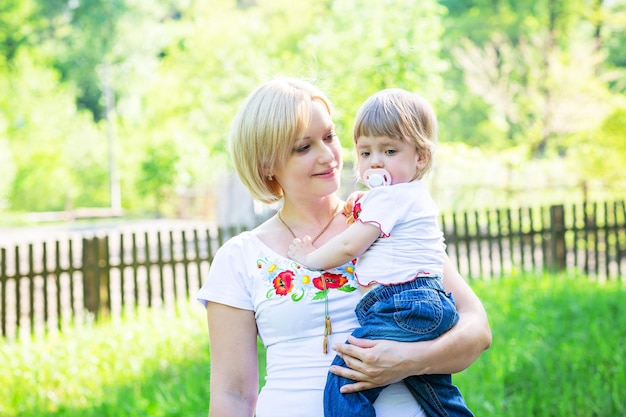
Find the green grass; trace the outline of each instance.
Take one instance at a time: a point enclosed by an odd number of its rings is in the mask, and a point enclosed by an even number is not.
[[[477,282],[472,284],[488,311],[493,335],[493,345],[466,371],[454,376],[454,381],[462,391],[469,405],[477,416],[626,416],[626,285],[618,283],[599,284],[582,278],[559,277],[507,279],[495,282]]]
[[[53,416],[206,416],[209,398],[208,390],[209,366],[208,340],[203,309],[198,303],[177,315],[161,311],[144,312],[133,318],[75,330],[41,340],[0,345],[0,415],[4,417]]]
[[[611,416],[626,415],[626,363],[626,285],[617,283],[597,284],[581,278],[571,279],[560,276],[536,278],[529,277],[472,283],[489,313],[494,339],[492,347],[469,369],[453,377],[476,416]],[[192,301],[179,315],[156,310],[120,320],[80,328],[34,341],[0,342],[0,415],[4,417],[57,416],[206,416],[208,407],[210,362],[204,310]]]

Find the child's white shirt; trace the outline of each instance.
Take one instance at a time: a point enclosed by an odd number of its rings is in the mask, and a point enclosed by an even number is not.
[[[443,235],[438,224],[439,211],[424,184],[418,180],[410,182],[375,188],[368,192],[357,204],[360,204],[360,212],[356,221],[377,225],[380,230],[380,236],[357,261],[355,275],[360,285],[366,286],[375,283],[388,285],[410,281],[419,276],[442,276],[445,247]]]

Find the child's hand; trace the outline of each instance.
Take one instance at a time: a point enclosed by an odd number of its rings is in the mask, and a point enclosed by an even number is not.
[[[310,236],[305,236],[302,240],[296,237],[289,246],[288,251],[288,257],[304,265],[306,265],[307,254],[315,250],[315,247],[312,245]]]
[[[343,209],[343,213],[347,218],[346,222],[351,225],[355,220],[353,216],[353,212],[354,206],[358,201],[361,198],[365,195],[365,191],[356,191],[352,193],[347,199],[344,205]]]

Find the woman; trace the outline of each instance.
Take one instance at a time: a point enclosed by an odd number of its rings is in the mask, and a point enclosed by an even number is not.
[[[353,310],[360,297],[351,262],[329,271],[309,270],[287,258],[288,247],[295,237],[311,236],[314,246],[321,245],[348,227],[342,212],[344,204],[337,196],[342,165],[341,147],[334,131],[331,104],[322,92],[309,83],[294,79],[277,79],[261,85],[245,101],[235,118],[230,137],[231,154],[238,174],[255,199],[267,203],[282,201],[282,207],[277,214],[253,230],[232,238],[219,249],[211,265],[208,279],[199,292],[198,299],[206,304],[211,352],[210,416],[251,416],[264,417],[297,416],[318,417],[323,415],[323,392],[328,370],[335,353],[341,355],[349,368],[331,367],[329,371],[357,382],[342,387],[342,392],[352,392],[390,384],[375,402],[377,417],[420,416],[423,411],[400,380],[410,375],[459,372],[471,364],[491,342],[490,330],[482,304],[446,257],[444,265],[444,286],[456,299],[459,321],[449,332],[432,341],[409,343],[349,338],[350,344],[343,343],[358,324]],[[257,334],[266,346],[267,361],[265,386],[258,394],[258,367]]]

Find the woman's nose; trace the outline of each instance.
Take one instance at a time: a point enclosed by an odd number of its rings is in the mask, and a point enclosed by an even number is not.
[[[319,156],[319,160],[322,162],[328,162],[333,160],[334,158],[334,154],[333,149],[329,146],[325,144],[321,147],[321,148]]]

